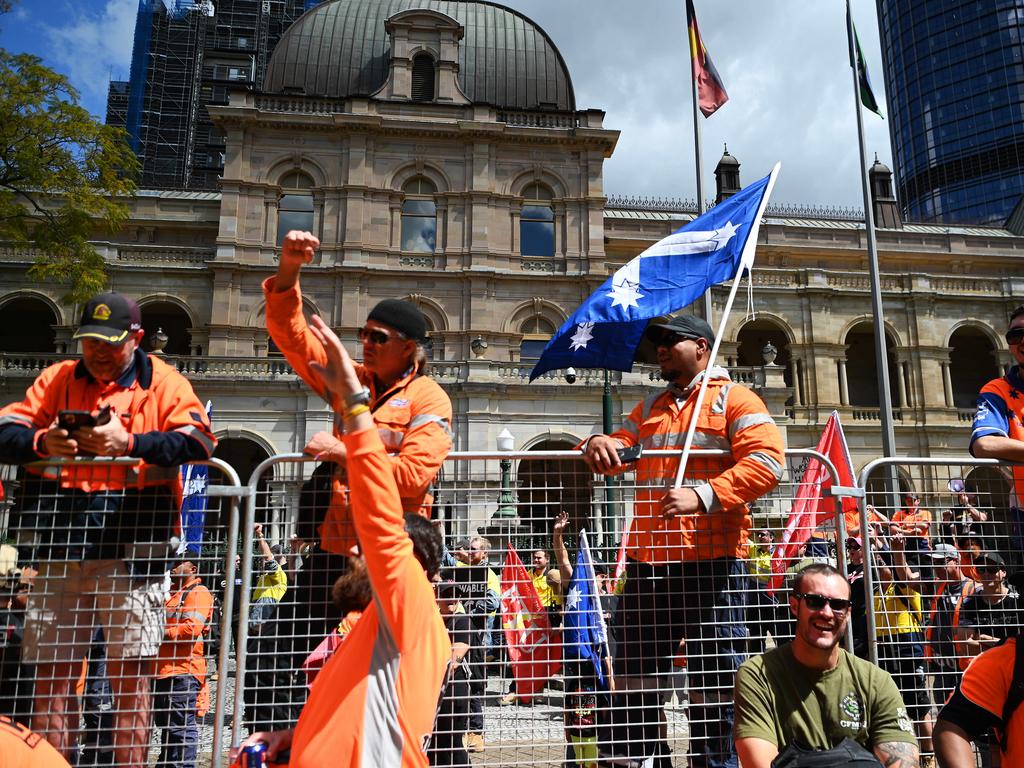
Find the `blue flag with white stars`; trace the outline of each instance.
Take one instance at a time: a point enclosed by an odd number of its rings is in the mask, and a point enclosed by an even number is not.
[[[607,687],[602,660],[608,653],[608,639],[593,564],[585,531],[581,531],[579,552],[566,597],[563,612],[563,659],[589,660],[593,663],[596,675],[602,687]]]
[[[531,373],[531,381],[547,371],[568,368],[600,368],[624,371],[631,370],[637,348],[649,321],[685,307],[697,299],[711,286],[731,279],[752,264],[760,221],[778,171],[778,165],[772,173],[742,190],[655,244],[620,268],[574,312],[548,343]]]

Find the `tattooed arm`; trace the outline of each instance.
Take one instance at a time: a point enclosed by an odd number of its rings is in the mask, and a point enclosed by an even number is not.
[[[904,742],[886,742],[875,745],[873,752],[885,768],[919,768],[919,749],[917,745]]]

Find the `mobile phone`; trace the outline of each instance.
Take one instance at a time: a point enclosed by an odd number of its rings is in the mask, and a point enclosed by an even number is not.
[[[617,454],[621,463],[631,463],[637,461],[642,455],[642,444],[638,444],[631,447],[618,449],[617,450]]]
[[[78,410],[61,410],[58,414],[58,426],[66,430],[69,434],[81,428],[99,426],[109,422],[112,408],[108,405],[100,409],[95,416],[90,411]]]

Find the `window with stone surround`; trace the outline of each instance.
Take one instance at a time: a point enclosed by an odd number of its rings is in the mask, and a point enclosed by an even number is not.
[[[435,184],[425,177],[419,176],[408,181],[403,187],[405,198],[402,203],[401,224],[401,250],[405,252],[433,253],[435,249],[437,225],[436,205],[433,196],[436,192]]]
[[[283,192],[278,203],[278,223],[276,244],[280,246],[285,235],[291,230],[314,231],[314,205],[312,193],[313,181],[308,175],[299,171],[290,171],[279,181]]]
[[[411,97],[413,101],[422,102],[432,102],[435,98],[435,65],[433,57],[426,53],[419,53],[413,57],[412,66]]]
[[[551,203],[553,196],[551,190],[539,183],[531,183],[522,192],[524,200],[520,215],[520,252],[522,256],[553,256],[555,251],[555,238],[554,211]]]
[[[519,329],[523,336],[520,348],[520,362],[533,364],[537,361],[556,329],[550,321],[538,315],[526,320]]]

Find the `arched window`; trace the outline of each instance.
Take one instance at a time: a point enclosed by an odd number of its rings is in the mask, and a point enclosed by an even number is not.
[[[436,186],[426,177],[415,177],[405,184],[403,190],[405,197],[402,205],[401,236],[401,251],[433,253],[436,245],[436,205],[432,196],[436,193]]]
[[[166,337],[166,344],[161,348],[162,353],[170,355],[191,355],[191,321],[186,312],[175,303],[164,301],[151,301],[144,304],[141,308],[142,323],[145,334],[143,341],[143,347],[147,352],[156,350],[157,332],[161,331]]]
[[[953,399],[952,405],[958,408],[974,408],[980,388],[990,380],[999,376],[998,353],[988,336],[977,328],[966,326],[957,329],[950,338],[950,376]]]
[[[313,185],[312,178],[299,171],[291,171],[284,176],[280,182],[283,192],[278,205],[278,227],[276,243],[280,245],[285,235],[291,230],[312,231],[314,224],[314,212],[313,197],[310,191]]]
[[[556,329],[552,323],[540,316],[534,316],[529,319],[521,326],[520,331],[523,335],[520,350],[520,360],[525,363],[536,363]]]
[[[849,405],[876,408],[880,406],[877,369],[875,358],[875,347],[873,325],[869,322],[859,324],[850,330],[846,338],[847,350],[845,364],[845,372],[848,390]],[[893,349],[896,345],[887,333],[885,337],[889,372],[890,400],[894,407],[899,406],[898,378],[900,374]]]
[[[411,97],[413,101],[424,102],[432,102],[435,97],[435,66],[433,58],[428,53],[420,53],[413,57],[412,70]]]
[[[0,353],[38,353],[51,354],[55,352],[55,327],[60,321],[48,304],[38,298],[30,296],[22,296],[6,302],[0,310]]]
[[[554,215],[551,203],[553,196],[549,189],[538,183],[532,183],[523,190],[524,201],[520,217],[520,252],[522,256],[553,256],[555,247],[554,238]]]

